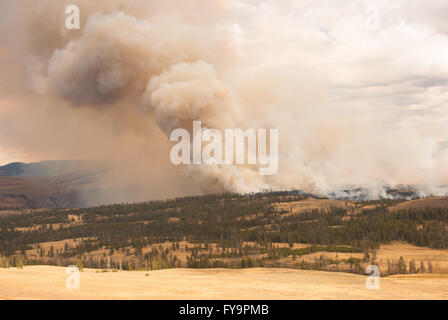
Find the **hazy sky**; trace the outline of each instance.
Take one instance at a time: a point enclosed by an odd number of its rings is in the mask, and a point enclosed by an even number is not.
[[[240,44],[239,53],[245,55],[245,48],[250,47],[247,51],[250,55],[243,63],[260,60],[258,56],[255,60],[253,54],[264,56],[264,64],[278,65],[280,60],[285,65],[307,65],[322,73],[329,81],[331,98],[335,104],[353,105],[353,110],[363,117],[373,114],[386,116],[391,126],[423,128],[432,131],[441,140],[448,140],[445,135],[448,117],[446,101],[448,96],[448,25],[445,20],[448,15],[448,3],[443,0],[432,0],[423,2],[415,0],[378,1],[290,0],[264,1],[254,0],[236,0],[225,2],[225,19],[223,23],[233,35],[233,39]],[[21,146],[10,146],[4,135],[0,133],[0,162],[36,159],[33,155],[26,155],[26,150],[20,151]],[[0,85],[5,87],[10,78],[17,76],[3,70],[12,62],[0,50],[0,65],[2,69]],[[0,25],[3,41],[14,36],[6,18]],[[0,90],[0,118],[3,108],[8,107],[4,90]],[[2,13],[7,14],[10,1],[4,1]],[[22,18],[15,14],[14,19],[26,19],[27,12]]]
[[[383,115],[389,119],[391,127],[413,127],[433,130],[435,135],[446,141],[448,84],[448,25],[445,20],[448,15],[448,2],[443,0],[417,1],[413,0],[381,1],[285,1],[265,2],[250,0],[237,2],[235,10],[236,20],[240,23],[234,25],[235,32],[244,40],[251,40],[243,43],[249,46],[258,46],[259,55],[271,56],[274,64],[278,64],[279,58],[285,65],[297,63],[309,65],[323,74],[329,80],[330,96],[336,108],[338,104],[353,105],[353,111],[365,117]],[[271,47],[264,47],[264,37],[270,38]]]
[[[116,154],[123,149],[131,156],[141,156],[143,148],[154,148],[146,157],[154,159],[168,151],[167,128],[203,115],[205,124],[223,127],[231,123],[238,127],[276,127],[280,129],[280,172],[272,181],[259,181],[245,169],[235,174],[225,172],[220,183],[231,189],[241,180],[245,186],[235,190],[252,190],[253,185],[295,186],[312,190],[329,190],[337,184],[363,184],[368,181],[398,183],[448,184],[448,171],[445,167],[448,155],[440,143],[448,140],[448,2],[444,0],[421,1],[417,0],[282,0],[268,1],[248,0],[190,1],[169,0],[165,2],[132,0],[126,1],[29,1],[27,6],[18,5],[18,1],[4,0],[0,6],[0,163],[23,160],[55,159]],[[80,4],[82,20],[81,30],[72,33],[64,29],[65,4]],[[216,170],[205,174],[206,180],[221,179]],[[143,104],[134,110],[128,106],[137,102]],[[146,129],[147,117],[155,124]]]

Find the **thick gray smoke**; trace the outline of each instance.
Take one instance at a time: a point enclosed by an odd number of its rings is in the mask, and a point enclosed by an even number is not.
[[[2,103],[5,109],[0,116],[9,134],[3,140],[39,156],[89,158],[111,161],[120,169],[104,178],[103,184],[113,187],[132,186],[132,195],[110,194],[103,201],[128,201],[195,193],[222,191],[248,192],[271,188],[295,188],[318,194],[335,194],[343,186],[366,187],[370,198],[386,196],[384,185],[411,184],[420,186],[423,194],[441,194],[445,192],[441,186],[448,182],[448,171],[445,167],[448,153],[439,146],[448,136],[444,127],[404,125],[409,119],[385,108],[392,93],[377,83],[389,81],[398,97],[412,99],[412,92],[394,86],[402,81],[400,77],[421,78],[422,74],[401,74],[401,65],[381,64],[385,74],[378,74],[378,65],[367,71],[359,65],[375,59],[359,42],[364,36],[390,44],[388,37],[383,38],[360,22],[363,27],[355,34],[349,24],[356,20],[335,23],[326,6],[315,8],[306,1],[301,6],[289,1],[259,5],[249,1],[214,1],[200,0],[188,2],[180,0],[160,1],[118,0],[105,2],[88,0],[66,1],[20,1],[4,0],[0,6],[0,59],[5,68],[0,80],[10,94]],[[191,129],[192,120],[200,120],[207,128],[279,128],[279,173],[271,177],[261,177],[254,166],[193,166],[186,168],[175,167],[169,163],[169,132],[178,127]],[[81,13],[81,31],[65,30],[65,6],[69,4],[79,5]],[[364,14],[364,7],[354,4],[340,9]],[[325,26],[333,21],[335,27],[332,35]],[[401,57],[401,52],[389,50],[387,54]],[[357,92],[348,80],[352,79],[360,87]],[[9,74],[19,74],[18,79],[7,80]],[[316,10],[322,12],[322,19],[316,17]],[[348,43],[344,47],[333,41]],[[402,34],[395,37],[404,42]],[[366,46],[376,46],[369,41]]]

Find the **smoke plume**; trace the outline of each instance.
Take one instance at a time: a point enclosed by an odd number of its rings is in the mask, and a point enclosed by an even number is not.
[[[98,184],[108,187],[104,193],[86,194],[87,203],[143,200],[218,191],[251,192],[271,188],[294,188],[318,194],[336,194],[341,187],[367,187],[369,199],[386,195],[383,185],[419,185],[423,194],[444,194],[443,186],[448,182],[448,171],[444,165],[448,159],[448,151],[440,147],[448,132],[443,126],[430,126],[427,122],[411,123],[416,118],[392,108],[399,98],[401,105],[411,106],[424,105],[426,100],[404,85],[402,78],[422,80],[428,75],[417,66],[412,74],[406,74],[400,62],[381,62],[384,74],[379,74],[377,64],[366,70],[369,62],[387,55],[403,57],[390,42],[389,36],[409,44],[401,33],[387,36],[366,27],[357,33],[344,22],[335,22],[334,32],[325,27],[334,19],[325,6],[314,8],[306,0],[302,6],[286,1],[268,5],[258,5],[250,1],[168,0],[62,1],[4,0],[0,5],[0,95],[0,121],[3,128],[0,138],[5,147],[19,148],[38,158],[94,159],[108,162],[114,168]],[[176,167],[169,162],[169,133],[176,128],[191,129],[192,120],[200,120],[206,128],[279,128],[279,172],[273,176],[260,176],[255,166],[202,166]],[[81,30],[65,30],[65,7],[71,4],[80,6]],[[383,52],[358,43],[367,37],[391,46]],[[364,13],[363,7],[353,6],[340,9]],[[421,88],[424,84],[414,84],[412,88]],[[315,17],[319,8],[323,17]],[[394,26],[384,26],[395,33]],[[290,10],[301,14],[291,16]]]

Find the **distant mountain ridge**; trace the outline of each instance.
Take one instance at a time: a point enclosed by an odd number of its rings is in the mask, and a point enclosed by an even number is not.
[[[93,161],[75,160],[50,160],[48,161],[44,161],[33,163],[14,162],[0,167],[0,176],[15,177],[22,177],[27,176],[31,177],[42,176],[50,177],[65,174],[83,171],[99,170],[100,164]]]
[[[65,208],[74,207],[82,205],[80,193],[90,192],[91,189],[96,189],[95,184],[97,180],[104,172],[108,171],[108,167],[103,163],[95,161],[73,160],[54,160],[52,161],[44,161],[33,163],[14,162],[0,167],[0,210],[14,210],[44,208]]]

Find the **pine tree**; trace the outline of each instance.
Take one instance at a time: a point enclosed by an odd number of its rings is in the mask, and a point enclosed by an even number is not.
[[[406,263],[403,257],[401,256],[398,262],[398,272],[399,274],[403,274],[407,273],[406,264]]]
[[[431,262],[429,260],[428,265],[428,271],[429,273],[433,273],[433,266]]]
[[[24,263],[24,259],[23,261],[22,257],[17,257],[15,260],[15,267],[19,269],[23,269]]]
[[[418,272],[417,271],[416,265],[414,260],[411,260],[409,263],[409,273],[413,274]]]
[[[420,273],[425,273],[426,271],[426,269],[423,261],[421,261],[420,266]]]
[[[371,262],[369,262],[373,265],[376,265],[377,263],[377,253],[375,249],[372,252]]]
[[[84,267],[83,263],[81,259],[77,258],[75,261],[75,266],[80,270],[78,271],[83,271],[83,267]]]
[[[363,262],[367,262],[370,260],[370,256],[367,249],[364,253]]]
[[[393,272],[391,265],[391,264],[390,260],[387,260],[388,272],[388,273],[390,276]]]

